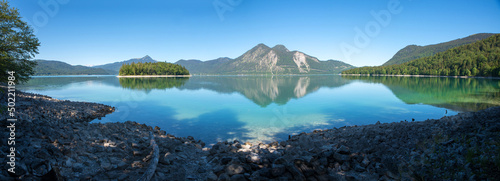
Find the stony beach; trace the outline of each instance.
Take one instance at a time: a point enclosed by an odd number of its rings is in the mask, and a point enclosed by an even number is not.
[[[463,113],[453,116],[416,122],[399,122],[345,127],[314,131],[293,136],[288,140],[266,144],[243,143],[236,140],[217,143],[211,147],[192,137],[176,137],[167,133],[159,128],[133,122],[115,123],[88,123],[94,119],[102,117],[114,111],[113,107],[95,103],[75,102],[59,100],[45,96],[17,91],[16,96],[16,108],[17,118],[15,136],[16,140],[15,151],[16,165],[15,174],[7,171],[9,167],[6,155],[10,154],[7,139],[9,135],[8,129],[3,130],[0,153],[4,168],[0,175],[0,180],[149,180],[190,180],[439,180],[500,180],[500,106],[477,112]],[[5,110],[0,116],[4,128],[9,127]],[[6,96],[1,96],[0,100],[7,103]]]

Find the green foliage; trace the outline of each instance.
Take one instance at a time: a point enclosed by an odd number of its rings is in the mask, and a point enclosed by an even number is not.
[[[38,40],[33,33],[33,30],[26,24],[28,23],[22,21],[20,16],[18,10],[14,8],[10,8],[6,1],[0,1],[0,74],[0,82],[6,82],[8,76],[7,71],[15,71],[16,82],[25,82],[30,79],[28,77],[34,74],[33,67],[37,66],[35,61],[30,61],[38,52],[38,47],[40,44]]]
[[[149,62],[158,62],[150,57],[150,56],[147,55],[141,58],[136,58],[124,61],[111,63],[103,65],[94,66],[93,68],[101,68],[105,70],[110,74],[114,75],[118,74],[121,67],[124,64],[138,63],[140,62],[144,63]]]
[[[387,70],[386,74],[395,75],[431,75],[454,76],[467,76],[469,71],[471,76],[491,76],[495,77],[500,76],[500,35],[498,34],[483,40],[470,44],[460,46],[434,55],[434,56],[417,59],[412,61],[397,65],[382,66],[374,67],[365,67],[348,70],[341,72],[344,74],[383,74],[383,69]]]
[[[443,43],[432,45],[424,46],[410,45],[400,50],[389,60],[382,65],[384,66],[388,65],[401,64],[413,60],[434,55],[437,53],[442,52],[455,47],[476,42],[476,41],[483,40],[495,34],[489,33],[482,33],[478,34],[472,35],[465,38],[455,40]]]
[[[103,69],[99,68],[88,67],[79,65],[75,66],[70,65],[66,63],[58,61],[36,60],[34,61],[38,64],[37,65],[34,70],[35,70],[35,74],[33,75],[109,75],[109,72]]]
[[[189,75],[189,71],[187,69],[180,65],[170,63],[162,62],[158,62],[154,63],[148,62],[144,63],[138,62],[140,63],[123,64],[119,71],[119,75]]]
[[[124,88],[126,88],[136,90],[144,90],[148,92],[154,89],[167,89],[174,88],[174,87],[178,88],[184,85],[189,79],[188,77],[156,77],[150,78],[146,77],[144,78],[140,77],[142,78],[120,78],[119,81],[120,85]]]
[[[500,106],[500,81],[494,81],[487,79],[480,79],[470,78],[466,79],[443,77],[425,77],[427,78],[415,77],[385,76],[342,76],[342,78],[350,80],[360,80],[372,83],[381,83],[390,89],[397,98],[408,104],[424,104],[447,108],[452,110],[465,112],[476,111],[496,106]]]

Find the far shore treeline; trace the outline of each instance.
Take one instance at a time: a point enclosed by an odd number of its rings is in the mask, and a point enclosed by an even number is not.
[[[123,64],[121,67],[119,71],[119,75],[121,76],[134,75],[189,75],[189,71],[184,67],[180,65],[176,64],[169,63],[163,62],[154,62],[156,63],[148,62],[144,63],[138,62],[139,63]]]
[[[433,56],[416,59],[402,64],[385,66],[368,67],[364,67],[343,71],[342,74],[375,74],[398,75],[429,75],[452,76],[473,76],[500,77],[500,33],[483,40],[478,41],[474,43],[453,48],[443,52],[438,53]]]

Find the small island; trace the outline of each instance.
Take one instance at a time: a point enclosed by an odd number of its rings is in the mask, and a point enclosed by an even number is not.
[[[184,67],[180,65],[164,62],[145,62],[147,63],[137,62],[139,63],[123,64],[120,69],[118,77],[190,77],[189,71]]]

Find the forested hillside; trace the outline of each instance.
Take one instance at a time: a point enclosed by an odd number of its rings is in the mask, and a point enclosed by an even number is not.
[[[389,60],[383,64],[383,66],[388,65],[401,64],[413,60],[420,58],[427,57],[434,55],[437,53],[446,51],[447,50],[459,46],[476,42],[477,41],[485,39],[495,34],[491,33],[478,33],[480,34],[475,34],[467,37],[451,41],[432,45],[423,46],[413,45],[409,45],[404,48],[400,50]]]
[[[154,63],[148,62],[144,63],[138,62],[140,63],[123,64],[120,69],[119,71],[119,75],[189,75],[189,71],[182,66],[180,65],[170,63],[162,62],[158,62]]]
[[[405,63],[397,65],[370,67],[365,67],[348,70],[341,72],[344,74],[380,74],[403,75],[430,75],[453,76],[491,76],[500,77],[500,35],[498,34],[492,36],[489,38],[470,44],[464,45],[442,52],[430,57],[425,57]]]
[[[102,65],[98,65],[94,67],[97,68],[101,68],[114,75],[118,74],[121,67],[124,64],[139,63],[139,62],[143,63],[150,62],[158,62],[150,57],[150,56],[147,55],[141,58],[134,58],[132,59],[119,62],[110,63]]]
[[[40,76],[41,75],[109,75],[109,72],[103,69],[99,68],[88,67],[80,65],[78,65],[74,66],[63,62],[58,61],[40,60],[34,60],[37,62],[37,66],[34,68],[35,74],[36,75]]]

